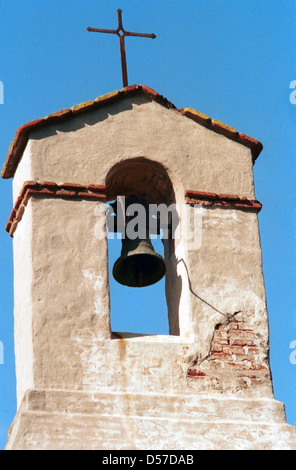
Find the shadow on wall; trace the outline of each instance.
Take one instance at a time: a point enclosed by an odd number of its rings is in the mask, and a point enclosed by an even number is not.
[[[133,96],[133,101],[127,100],[123,100],[108,103],[108,108],[100,107],[97,109],[88,109],[88,113],[78,113],[71,116],[71,119],[61,119],[53,125],[50,125],[50,120],[46,127],[42,126],[42,131],[39,135],[38,127],[34,132],[33,138],[36,140],[40,140],[51,136],[56,135],[60,132],[74,132],[87,126],[91,126],[104,121],[110,117],[133,109],[133,104],[139,105],[145,102],[145,98],[141,96]],[[0,99],[1,97],[1,87],[0,89]]]

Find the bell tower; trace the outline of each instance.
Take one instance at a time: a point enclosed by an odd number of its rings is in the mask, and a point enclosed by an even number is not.
[[[2,170],[2,178],[13,178],[14,207],[5,228],[14,241],[15,342],[18,410],[10,431],[6,449],[117,449],[296,449],[296,429],[286,423],[284,405],[274,399],[269,363],[269,332],[257,215],[262,207],[254,193],[253,164],[263,148],[260,142],[219,121],[190,108],[179,109],[154,90],[144,85],[132,85],[24,125],[17,132]],[[106,202],[114,204],[123,198],[130,203],[134,195],[148,207],[156,206],[155,228],[164,231],[164,259],[160,259],[149,244],[149,236],[135,248],[140,261],[137,269],[129,260],[134,254],[134,247],[125,245],[116,275],[123,281],[133,275],[140,289],[146,273],[164,275],[170,335],[142,335],[111,331],[108,258]],[[154,267],[147,263],[145,256],[157,261]],[[158,216],[162,209],[168,215],[167,219]]]

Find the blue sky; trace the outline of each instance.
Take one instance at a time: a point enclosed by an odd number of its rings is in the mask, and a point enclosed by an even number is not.
[[[191,107],[222,121],[261,141],[265,148],[254,166],[256,196],[263,205],[259,218],[270,329],[270,360],[276,399],[285,403],[288,423],[296,425],[296,365],[290,362],[290,343],[296,339],[295,273],[296,252],[295,248],[296,218],[294,189],[296,172],[295,144],[296,105],[290,102],[290,83],[296,79],[295,38],[296,1],[277,2],[272,0],[141,0],[71,0],[17,0],[9,1],[0,0],[0,80],[4,86],[4,104],[0,104],[0,162],[4,162],[8,149],[18,127],[25,123],[122,87],[118,37],[85,32],[87,26],[115,29],[117,24],[117,8],[123,9],[123,24],[127,30],[156,34],[156,39],[127,38],[126,43],[129,84],[140,83],[150,86],[166,97],[178,107]],[[0,340],[4,350],[3,364],[0,364],[0,450],[7,442],[7,430],[15,415],[16,407],[13,337],[13,286],[12,241],[4,229],[12,207],[11,180],[0,180],[1,209],[0,214],[0,273],[1,279],[0,302]],[[116,311],[118,298],[125,301],[125,330],[130,316],[134,329],[161,333],[166,331],[166,320],[158,313],[163,302],[161,283],[149,296],[155,303],[135,317],[128,306],[129,298],[124,290],[111,286],[114,291],[112,308]],[[119,320],[114,312],[113,322],[120,328]],[[133,298],[133,303],[136,307],[142,298]],[[140,317],[150,321],[142,326]],[[115,251],[114,260],[120,254]]]

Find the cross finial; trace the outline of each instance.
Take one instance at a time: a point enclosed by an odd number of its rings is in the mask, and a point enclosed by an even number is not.
[[[129,32],[124,30],[122,23],[122,9],[117,9],[118,17],[118,28],[115,30],[104,29],[100,29],[88,27],[86,31],[93,32],[97,32],[115,34],[119,35],[120,43],[121,62],[122,68],[122,73],[123,85],[124,87],[128,86],[127,70],[126,59],[125,44],[124,40],[125,36],[145,37],[154,39],[157,36],[154,34],[149,34]]]

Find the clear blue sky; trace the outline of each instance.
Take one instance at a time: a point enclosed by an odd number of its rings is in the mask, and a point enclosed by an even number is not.
[[[85,32],[87,26],[116,29],[118,8],[123,9],[123,24],[127,30],[157,34],[157,39],[126,38],[129,84],[138,83],[146,84],[165,96],[178,107],[191,107],[233,126],[238,130],[258,139],[263,143],[264,149],[254,167],[256,196],[264,205],[259,217],[270,328],[271,367],[276,398],[285,403],[288,423],[296,425],[296,365],[290,363],[290,343],[296,339],[295,274],[295,189],[296,163],[295,142],[296,106],[290,103],[290,81],[296,80],[295,37],[296,1],[279,2],[272,0],[141,0],[74,0],[70,1],[46,0],[0,0],[0,80],[4,85],[4,104],[0,104],[0,162],[4,162],[8,149],[18,127],[27,122],[122,87],[118,37]],[[12,207],[11,180],[1,180],[0,185],[1,206],[0,221],[1,254],[0,259],[1,291],[0,304],[0,340],[4,347],[4,364],[0,364],[0,450],[7,442],[7,431],[16,413],[16,402],[13,341],[13,274],[12,241],[4,229]],[[149,318],[150,325],[141,326],[137,317],[132,319],[135,330],[155,328],[158,333],[165,331],[165,323],[156,321],[159,315],[158,303],[162,302],[157,290],[148,297],[155,300],[154,319]],[[112,305],[116,311],[116,300]],[[142,300],[135,299],[135,305]],[[132,313],[126,310],[126,317]]]

